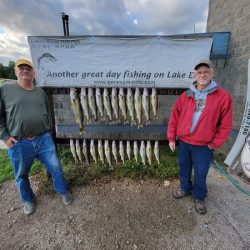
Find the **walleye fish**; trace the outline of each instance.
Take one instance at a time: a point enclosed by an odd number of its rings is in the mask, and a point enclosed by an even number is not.
[[[88,152],[87,143],[86,139],[85,138],[83,141],[82,147],[82,151],[85,159],[89,167],[90,163]]]
[[[78,139],[76,139],[76,153],[81,164],[82,162],[83,164],[82,153],[80,143]]]
[[[133,143],[133,152],[136,162],[138,162],[138,154],[139,150],[138,147],[138,143],[139,142],[135,141]]]
[[[100,159],[100,160],[104,165],[104,153],[102,140],[98,140],[98,152]]]
[[[107,140],[105,140],[104,145],[104,150],[105,156],[110,167],[112,166],[111,163],[111,157],[110,152],[109,141]]]
[[[123,141],[120,140],[119,143],[119,152],[121,159],[124,165],[125,162],[125,158],[124,149]]]
[[[152,141],[148,140],[146,146],[146,153],[149,164],[152,165],[152,149],[151,142]]]
[[[83,111],[83,115],[87,118],[86,119],[88,125],[90,121],[89,114],[89,110],[88,101],[87,90],[84,86],[83,88],[81,88],[80,96],[81,106]]]
[[[159,148],[159,142],[157,141],[155,141],[154,148],[154,154],[156,159],[158,163],[159,165],[160,163]]]
[[[140,148],[140,153],[141,159],[144,165],[146,165],[145,159],[146,161],[145,157],[146,159],[146,153],[145,142],[143,141],[141,141]]]
[[[80,130],[80,134],[82,134],[84,133],[83,120],[83,115],[81,110],[81,106],[79,97],[77,93],[77,89],[75,88],[70,88],[70,95],[71,103],[71,107],[74,113],[76,120],[76,122],[79,126]]]
[[[152,88],[152,90],[151,94],[150,99],[152,110],[153,116],[155,120],[157,119],[158,103],[158,97],[157,93],[156,88]]]
[[[131,88],[128,88],[127,91],[126,100],[127,108],[129,115],[131,119],[131,126],[137,124],[135,123],[134,110],[134,100],[133,93]]]
[[[143,89],[142,101],[142,105],[144,113],[146,120],[146,125],[147,125],[150,119],[149,117],[150,107],[150,98],[148,93],[148,89],[146,88]]]
[[[97,120],[97,116],[96,107],[95,98],[93,88],[88,88],[88,101],[89,107],[91,111],[95,121]]]
[[[119,121],[119,117],[118,100],[117,92],[116,88],[112,88],[111,95],[111,104],[114,116],[115,116],[115,120],[118,121]]]
[[[76,153],[76,149],[74,144],[74,140],[72,139],[70,139],[70,149],[72,154],[76,164],[78,161]]]
[[[125,97],[124,90],[123,88],[119,88],[119,94],[118,98],[119,97],[118,99],[119,103],[119,107],[121,111],[122,116],[123,116],[124,121],[125,123],[127,118],[126,107],[126,102],[125,98],[126,99]]]
[[[137,117],[138,130],[140,127],[144,127],[142,125],[142,98],[140,93],[140,89],[138,88],[136,88],[135,93],[134,99],[135,107],[136,119]]]
[[[131,145],[129,140],[128,139],[126,145],[126,149],[127,155],[129,160],[131,160]]]
[[[104,88],[103,95],[103,101],[105,110],[109,119],[109,121],[112,121],[111,106],[109,94],[109,92],[107,88]]]
[[[92,157],[95,162],[96,163],[97,163],[97,159],[96,152],[95,144],[93,139],[91,139],[90,146],[90,153]]]
[[[117,164],[118,162],[117,149],[115,140],[113,140],[112,143],[112,153],[114,158]]]
[[[104,117],[104,113],[103,102],[100,88],[96,88],[95,92],[96,102],[97,107],[101,117],[101,119],[102,121]]]

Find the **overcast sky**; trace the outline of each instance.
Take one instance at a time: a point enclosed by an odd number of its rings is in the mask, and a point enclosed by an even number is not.
[[[21,57],[30,59],[30,53],[29,46],[27,42],[27,36],[59,36],[63,35],[63,28],[61,14],[64,11],[69,17],[69,31],[70,35],[165,35],[184,34],[205,32],[207,19],[209,0],[41,0],[0,0],[0,63],[8,66],[9,60],[14,61]]]

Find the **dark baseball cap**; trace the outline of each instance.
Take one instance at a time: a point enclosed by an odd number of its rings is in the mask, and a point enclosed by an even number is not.
[[[202,66],[206,66],[212,69],[214,69],[214,67],[211,61],[207,59],[203,59],[199,61],[194,68],[194,70],[196,70],[200,67]]]

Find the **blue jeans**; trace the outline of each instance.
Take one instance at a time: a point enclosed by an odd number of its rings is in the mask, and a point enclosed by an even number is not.
[[[193,145],[186,143],[182,141],[179,141],[179,145],[178,149],[179,155],[178,154],[179,171],[180,185],[181,189],[185,192],[192,192],[192,194],[195,199],[204,200],[206,196],[207,192],[207,188],[206,181],[209,168],[211,162],[213,158],[213,154],[212,150],[207,147],[209,146],[201,146]],[[194,167],[194,181],[193,186],[191,179],[192,171],[192,167]]]
[[[32,140],[22,139],[18,140],[11,148],[7,149],[7,152],[11,161],[14,171],[16,183],[19,190],[21,201],[24,202],[33,200],[35,196],[31,188],[29,178],[29,173],[32,165],[36,157],[42,164],[44,164],[49,173],[51,174],[55,190],[60,194],[62,194],[66,192],[68,188],[62,169],[62,167],[56,151],[55,145],[49,132],[45,132],[45,133],[39,136]]]

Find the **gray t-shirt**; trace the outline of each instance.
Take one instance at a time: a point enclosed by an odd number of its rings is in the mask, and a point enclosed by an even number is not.
[[[6,142],[9,136],[15,136],[20,137],[40,135],[46,131],[50,130],[51,126],[51,115],[50,111],[48,98],[45,92],[39,87],[35,87],[31,90],[26,90],[16,83],[12,83],[1,86],[0,91],[0,102],[1,100],[0,109],[0,139]]]

